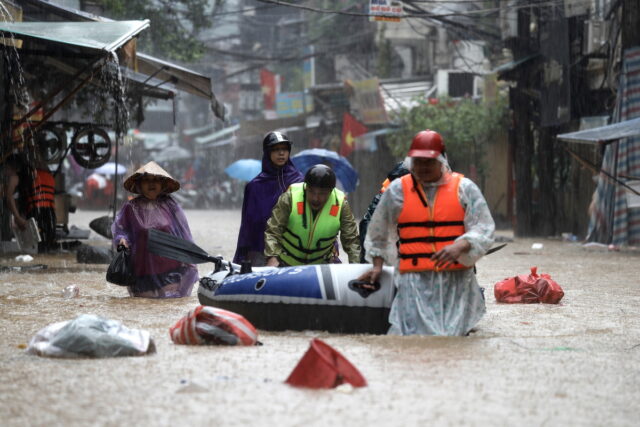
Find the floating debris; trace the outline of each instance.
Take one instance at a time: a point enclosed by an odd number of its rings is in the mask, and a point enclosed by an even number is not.
[[[37,270],[43,270],[48,268],[48,266],[43,264],[33,264],[35,265],[21,266],[0,266],[0,273],[7,272],[27,272]]]

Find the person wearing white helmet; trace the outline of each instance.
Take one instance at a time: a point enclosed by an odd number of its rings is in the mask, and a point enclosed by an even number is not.
[[[471,180],[451,171],[446,157],[443,139],[437,132],[428,129],[417,133],[413,140],[405,162],[411,173],[393,181],[383,195],[371,219],[364,245],[368,259],[373,262],[373,268],[359,279],[375,283],[380,275],[384,263],[395,266],[395,281],[397,292],[389,315],[390,334],[409,335],[467,335],[485,313],[484,298],[475,277],[474,265],[493,244],[495,225],[486,202],[480,190]]]

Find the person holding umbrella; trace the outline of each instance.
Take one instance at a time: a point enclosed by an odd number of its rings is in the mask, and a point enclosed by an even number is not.
[[[336,188],[336,176],[332,169],[325,165],[319,164],[310,168],[305,175],[304,182],[291,185],[288,191],[282,194],[274,207],[265,232],[265,255],[268,266],[319,264],[323,263],[340,262],[334,255],[334,245],[339,233],[342,245],[346,251],[350,263],[359,263],[360,248],[357,225],[344,193]]]
[[[265,260],[263,253],[265,245],[264,237],[267,221],[271,215],[272,210],[281,194],[285,192],[291,184],[303,181],[303,176],[290,160],[292,142],[287,136],[279,132],[270,132],[263,138],[263,148],[262,169],[261,173],[248,183],[245,188],[242,209],[241,223],[236,250],[233,261],[240,264],[244,261],[250,261],[253,266],[265,266]]]
[[[375,284],[385,263],[396,266],[394,281],[398,289],[389,314],[390,334],[407,335],[467,335],[485,313],[484,299],[476,280],[473,266],[490,248],[494,240],[495,225],[486,202],[480,190],[471,180],[451,171],[447,161],[443,139],[437,132],[428,129],[415,134],[406,161],[410,173],[392,181],[382,196],[369,223],[365,244],[367,258],[373,261],[373,269],[358,278]]]

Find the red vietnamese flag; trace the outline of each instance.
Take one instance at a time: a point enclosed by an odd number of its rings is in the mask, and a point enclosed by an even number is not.
[[[340,149],[340,155],[347,157],[355,148],[355,138],[368,132],[368,129],[363,124],[359,122],[350,114],[345,112],[343,116],[343,120],[342,141]]]
[[[275,110],[277,88],[276,75],[268,70],[266,69],[261,69],[260,74],[261,89],[262,91],[264,103],[264,110]]]

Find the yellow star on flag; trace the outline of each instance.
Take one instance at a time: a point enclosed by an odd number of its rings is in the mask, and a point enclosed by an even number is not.
[[[353,143],[355,139],[353,138],[352,133],[351,131],[348,131],[345,137],[345,141],[349,147],[353,146]]]

